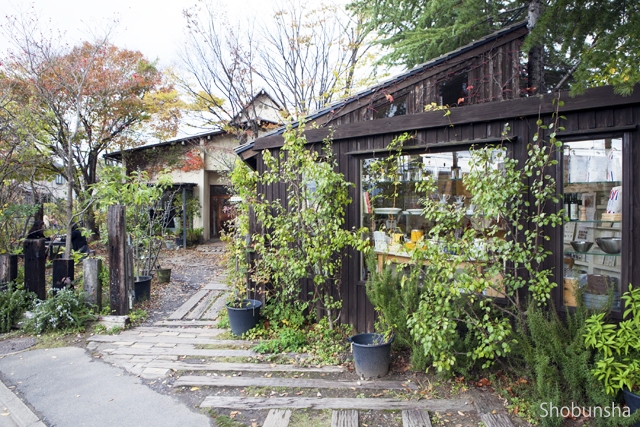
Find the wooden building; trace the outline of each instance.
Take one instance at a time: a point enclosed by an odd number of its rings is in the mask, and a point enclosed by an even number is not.
[[[637,172],[640,168],[640,86],[628,97],[616,96],[611,87],[594,88],[574,98],[565,93],[527,97],[521,86],[519,46],[527,30],[522,23],[511,27],[435,60],[309,117],[321,127],[305,131],[308,144],[318,144],[331,133],[339,170],[353,186],[350,194],[352,201],[346,212],[346,227],[367,225],[376,212],[366,212],[361,197],[371,183],[365,171],[368,160],[388,154],[387,146],[397,136],[405,132],[413,134],[412,143],[404,149],[407,159],[427,166],[427,161],[441,162],[439,176],[455,180],[455,172],[469,147],[499,143],[504,140],[502,133],[506,128],[511,153],[522,165],[527,155],[527,146],[537,129],[536,121],[551,122],[555,107],[552,100],[559,97],[565,102],[559,113],[566,117],[562,124],[566,130],[557,134],[566,147],[557,153],[559,164],[554,170],[559,194],[564,193],[571,205],[579,200],[588,211],[566,225],[548,230],[553,239],[546,244],[552,253],[545,265],[554,268],[555,280],[559,285],[552,294],[555,304],[563,309],[574,304],[563,291],[567,261],[580,279],[597,282],[603,277],[614,286],[617,296],[627,290],[629,283],[640,283],[640,259],[635,251],[640,241],[640,184]],[[375,313],[366,296],[362,261],[359,254],[351,250],[343,269],[342,291],[343,303],[342,321],[354,325],[360,332],[373,330]],[[259,172],[264,169],[261,153],[266,149],[276,153],[283,142],[281,130],[235,149],[236,153]],[[621,238],[621,250],[607,254],[594,246],[587,254],[575,251],[569,243],[573,240],[594,240],[599,237]],[[434,102],[441,105],[449,97],[454,83],[463,94],[457,108],[451,108],[450,115],[444,116],[442,111],[424,111],[424,106]],[[619,191],[622,195],[616,216],[603,218],[612,191]],[[263,190],[270,200],[283,198],[284,186],[274,185]],[[410,196],[399,207],[403,215],[417,207]],[[407,214],[405,234],[416,219]],[[621,308],[616,300],[613,312],[620,313]],[[403,112],[399,100],[406,102]],[[555,208],[563,208],[562,201]]]

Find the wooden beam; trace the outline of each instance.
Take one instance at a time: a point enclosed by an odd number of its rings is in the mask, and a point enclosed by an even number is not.
[[[168,317],[168,320],[180,320],[196,306],[210,291],[205,289],[199,291],[195,294],[173,313]]]
[[[280,408],[338,409],[377,410],[394,410],[417,409],[442,412],[453,411],[470,411],[473,407],[461,399],[439,399],[410,401],[388,398],[326,398],[304,397],[288,397],[266,398],[211,396],[207,396],[199,407],[206,408],[242,408],[246,410],[254,410]]]
[[[403,427],[432,427],[429,415],[425,411],[417,410],[402,410]]]
[[[358,427],[359,425],[358,421],[359,414],[357,410],[334,410],[332,413],[331,427]]]
[[[557,94],[544,95],[454,108],[449,110],[451,114],[445,117],[442,111],[435,111],[347,124],[333,128],[333,141],[385,134],[392,134],[433,128],[499,120],[524,118],[553,113],[556,109],[555,101]],[[561,98],[565,104],[559,111],[563,114],[570,112],[591,109],[611,107],[640,103],[640,85],[636,85],[632,95],[625,97],[614,94],[613,88],[609,86],[590,89],[583,94],[570,98],[567,92],[563,92]],[[283,145],[283,135],[274,135],[269,137],[261,138],[255,141],[254,150],[259,151],[270,148],[277,148]],[[308,143],[320,142],[330,135],[331,128],[306,130],[305,135]]]
[[[288,427],[291,414],[291,410],[271,409],[268,414],[263,424],[263,427]]]
[[[409,383],[400,381],[342,381],[322,379],[292,378],[278,378],[274,377],[270,378],[258,377],[221,377],[199,376],[182,376],[175,382],[175,386],[203,386],[226,387],[279,387],[302,388],[345,389],[380,390],[417,390],[417,386],[413,383]]]
[[[589,129],[573,130],[557,131],[557,137],[560,138],[568,136],[580,136],[588,134],[606,133],[610,132],[615,133],[615,132],[634,131],[637,129],[637,125],[628,125],[624,126],[614,126]]]
[[[508,415],[504,414],[482,414],[480,417],[482,421],[486,427],[515,427]]]

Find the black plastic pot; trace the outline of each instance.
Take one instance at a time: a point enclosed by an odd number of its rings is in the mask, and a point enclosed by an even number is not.
[[[624,398],[626,403],[630,410],[632,414],[635,412],[640,410],[640,396],[625,389],[623,389]],[[636,423],[631,427],[640,427],[640,423]]]
[[[150,299],[150,295],[151,283],[152,276],[139,276],[135,278],[134,285],[134,291],[135,299],[134,297],[135,302],[139,302],[144,301]]]
[[[171,269],[170,268],[167,268],[163,269],[157,269],[156,271],[157,279],[159,283],[169,283],[170,281],[171,273]]]
[[[52,279],[53,280],[52,287],[55,293],[59,290],[64,288],[69,287],[73,290],[74,270],[74,260],[70,259],[58,258],[53,260]]]
[[[240,336],[257,325],[260,318],[260,309],[262,305],[261,301],[250,299],[244,299],[241,304],[234,304],[235,306],[226,305],[231,329],[233,334]]]
[[[362,333],[352,336],[348,340],[351,344],[352,351],[355,364],[356,372],[361,378],[377,378],[387,375],[389,369],[391,346],[394,339],[393,335],[388,342],[385,342],[384,335],[375,333]]]

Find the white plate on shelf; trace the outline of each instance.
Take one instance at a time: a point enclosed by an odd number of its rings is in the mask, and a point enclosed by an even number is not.
[[[396,215],[402,211],[402,209],[400,208],[375,208],[373,213],[379,214]]]
[[[422,209],[408,209],[405,211],[412,215],[421,215],[422,213]]]

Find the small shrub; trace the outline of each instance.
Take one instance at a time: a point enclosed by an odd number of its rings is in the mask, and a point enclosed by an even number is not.
[[[74,331],[83,331],[88,321],[93,320],[94,316],[89,308],[85,305],[85,295],[81,292],[76,292],[70,289],[62,289],[55,294],[50,290],[47,299],[36,304],[33,314],[33,318],[28,321],[27,329],[37,333],[42,333],[50,330],[65,331],[69,330]]]
[[[5,291],[0,292],[0,332],[3,333],[9,332],[12,326],[19,320],[21,316],[30,306],[35,295],[32,293],[25,290],[22,285],[17,285],[13,283],[10,283]]]
[[[415,340],[412,336],[407,321],[412,312],[417,311],[420,301],[420,279],[419,270],[414,270],[407,276],[401,267],[385,266],[381,272],[377,272],[375,253],[371,252],[367,258],[367,264],[370,274],[366,284],[367,296],[375,308],[378,314],[378,320],[376,324],[376,330],[386,335],[392,332],[395,334],[395,345],[411,349],[411,362],[415,370],[425,370],[429,364],[430,360],[425,353],[423,345]]]
[[[132,327],[137,326],[141,324],[148,318],[148,312],[142,309],[134,309],[130,311],[129,316],[130,321]]]
[[[278,335],[277,339],[270,340],[262,342],[255,347],[254,350],[259,353],[269,353],[292,352],[296,352],[303,348],[307,342],[306,335],[304,331],[298,329],[288,328],[283,328],[278,331]]]
[[[566,313],[566,320],[560,319],[555,309],[551,308],[547,310],[531,305],[527,313],[526,324],[520,327],[520,343],[517,348],[524,359],[525,371],[518,369],[532,380],[532,386],[526,398],[534,416],[539,416],[540,425],[548,427],[561,426],[564,421],[563,417],[553,413],[545,414],[543,404],[552,404],[556,407],[571,406],[572,403],[585,407],[611,407],[612,397],[607,395],[603,386],[591,373],[596,360],[593,350],[586,348],[584,338],[587,328],[587,311],[583,304],[579,304],[574,314]],[[594,426],[622,426],[634,424],[630,420],[620,416],[612,416],[608,418],[593,417]]]

